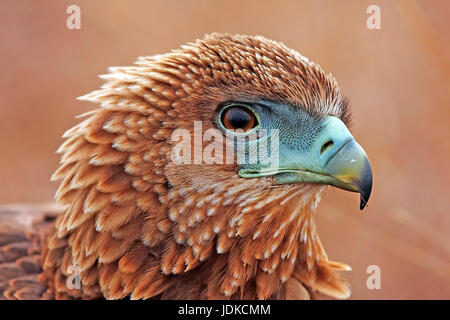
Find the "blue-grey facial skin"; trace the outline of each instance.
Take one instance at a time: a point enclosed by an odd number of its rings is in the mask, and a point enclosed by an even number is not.
[[[301,108],[282,104],[277,104],[270,102],[260,102],[259,104],[255,104],[254,107],[255,111],[259,114],[261,124],[261,128],[269,130],[274,129],[279,129],[279,135],[284,145],[293,149],[293,150],[306,151],[316,139],[317,136],[324,126],[323,119],[320,119],[311,115]]]
[[[264,101],[257,102],[244,102],[246,106],[256,114],[259,123],[258,127],[246,133],[239,134],[235,145],[238,154],[244,152],[246,157],[244,162],[239,162],[240,168],[238,175],[244,178],[255,178],[265,176],[273,176],[275,184],[309,183],[326,184],[350,191],[361,193],[361,204],[359,208],[363,209],[369,198],[372,185],[372,175],[369,161],[367,155],[351,134],[343,122],[338,118],[333,116],[319,117],[310,114],[301,108],[288,105]],[[256,156],[251,146],[266,141],[258,151],[265,150],[270,159]],[[245,137],[263,128],[264,134],[256,139],[248,141]],[[276,136],[273,129],[278,129],[278,145],[272,145],[271,138]],[[273,159],[277,159],[275,164]]]

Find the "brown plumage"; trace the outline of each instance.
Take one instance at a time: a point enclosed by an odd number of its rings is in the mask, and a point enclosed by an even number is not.
[[[314,211],[326,186],[319,184],[296,184],[274,185],[272,177],[245,179],[237,175],[237,164],[208,164],[176,165],[169,159],[174,142],[170,138],[174,129],[183,128],[192,132],[194,120],[202,120],[203,130],[216,127],[217,106],[226,101],[257,99],[279,101],[304,110],[315,117],[334,116],[349,124],[350,112],[333,77],[324,73],[319,66],[282,44],[262,37],[213,34],[164,55],[140,58],[134,66],[110,68],[110,73],[101,77],[107,81],[101,89],[79,98],[99,104],[98,108],[84,115],[85,120],[64,134],[65,141],[58,151],[62,156],[61,164],[52,179],[62,181],[55,198],[64,208],[54,222],[44,222],[46,232],[34,226],[34,236],[26,238],[22,231],[1,244],[0,269],[9,264],[19,265],[29,258],[32,268],[3,278],[0,290],[6,298],[94,299],[98,298],[117,299],[129,297],[136,299],[309,299],[321,294],[336,298],[347,298],[350,294],[349,286],[337,271],[350,269],[346,265],[328,260],[317,233],[313,218]],[[66,283],[71,265],[81,269],[81,289],[69,289]],[[40,271],[32,252],[41,252],[40,262],[43,272],[37,277]],[[34,288],[26,295],[27,281]],[[14,245],[20,254],[12,254]]]

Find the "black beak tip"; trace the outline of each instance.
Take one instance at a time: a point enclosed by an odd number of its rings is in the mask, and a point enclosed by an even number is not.
[[[360,209],[361,211],[365,208],[367,204],[368,198],[366,199],[364,199],[362,195],[360,198]]]
[[[360,210],[363,210],[366,206],[370,197],[371,192],[372,188],[372,172],[370,166],[370,165],[367,161],[366,168],[366,174],[364,175],[364,179],[362,180],[363,184],[359,185],[360,198]]]
[[[370,197],[372,186],[372,181],[371,179],[361,188],[360,189],[360,209],[361,211],[366,207]]]
[[[371,192],[372,186],[372,181],[370,178],[370,182],[366,184],[363,188],[360,189],[360,210],[362,211],[366,206],[369,200]]]

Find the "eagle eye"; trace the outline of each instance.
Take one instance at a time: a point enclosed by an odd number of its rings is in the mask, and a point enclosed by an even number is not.
[[[221,124],[227,129],[232,130],[242,130],[244,133],[254,128],[259,124],[257,118],[252,110],[245,106],[237,105],[232,105],[223,110],[220,117]]]

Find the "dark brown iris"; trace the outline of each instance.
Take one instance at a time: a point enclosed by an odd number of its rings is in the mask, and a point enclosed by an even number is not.
[[[223,111],[221,119],[223,125],[226,129],[235,130],[240,129],[246,132],[253,128],[257,126],[257,120],[254,114],[248,108],[241,106],[232,106]]]

